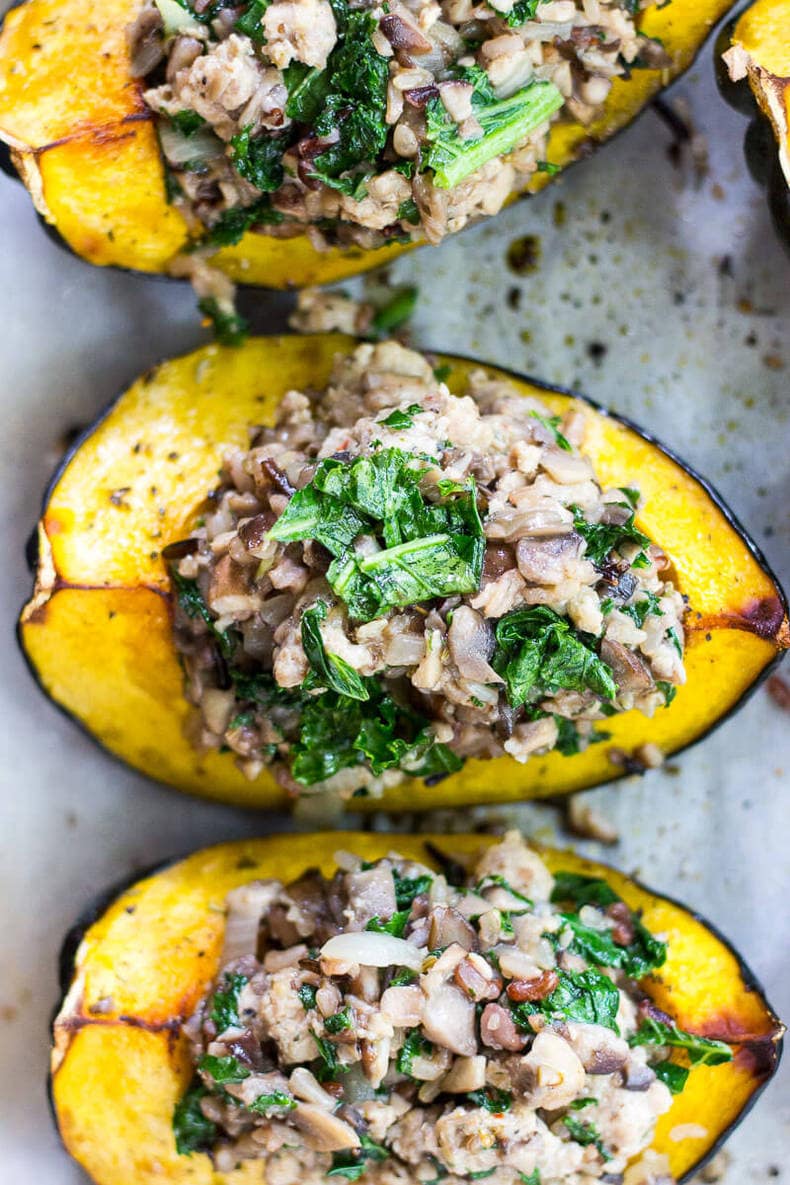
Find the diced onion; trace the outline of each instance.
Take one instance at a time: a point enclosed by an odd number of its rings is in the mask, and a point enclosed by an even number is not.
[[[424,954],[418,947],[407,941],[389,934],[369,931],[343,933],[330,938],[321,949],[321,957],[351,964],[376,967],[404,966],[416,970],[420,969],[424,960]]]
[[[220,156],[223,151],[222,142],[208,129],[201,129],[191,136],[186,136],[166,120],[161,120],[159,126],[159,134],[162,150],[168,162],[175,166],[203,161],[207,162]]]
[[[202,36],[203,28],[186,9],[174,0],[154,0],[159,11],[164,25],[165,32],[168,36],[176,34],[188,34]]]

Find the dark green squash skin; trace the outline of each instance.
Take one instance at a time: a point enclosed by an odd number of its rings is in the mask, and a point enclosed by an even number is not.
[[[722,55],[730,48],[739,14],[723,23],[714,43],[714,66],[717,85],[722,98],[735,110],[749,119],[744,138],[743,152],[748,170],[755,182],[766,191],[768,209],[775,233],[790,257],[790,189],[781,167],[776,142],[770,122],[757,103],[747,77],[736,82],[731,79]]]
[[[652,433],[625,416],[611,411],[595,400],[570,388],[550,384],[496,363],[498,370],[516,380],[526,381],[549,393],[558,393],[578,399],[636,432],[675,462],[700,484],[735,532],[740,536],[759,565],[776,586],[778,597],[769,603],[759,602],[750,621],[753,632],[768,639],[775,638],[790,613],[788,597],[773,569],[760,548],[715,487],[673,450]],[[111,413],[117,402],[127,391],[128,385],[106,404],[92,423],[84,428],[63,455],[43,493],[40,516],[44,518],[50,497],[66,468],[82,445]],[[20,613],[15,629],[17,644],[26,667],[39,690],[62,715],[110,759],[124,768],[129,768],[120,757],[104,746],[83,722],[72,716],[66,708],[50,698],[24,646]],[[674,758],[703,741],[739,712],[778,667],[786,653],[781,648],[772,660],[727,712],[712,721],[706,730],[691,743],[673,754]],[[25,561],[31,574],[35,577],[39,559],[37,530],[34,526],[25,546]],[[642,776],[647,770],[625,764],[620,773],[613,774],[607,785],[635,775]],[[483,360],[454,354],[459,360],[487,365]],[[563,802],[562,797],[550,797],[544,800]],[[442,353],[426,347],[425,353]],[[238,807],[252,812],[255,808]]]
[[[89,929],[131,885],[170,868],[180,860],[177,856],[124,877],[107,889],[98,894],[94,900],[83,909],[65,936],[58,958],[58,982],[60,999],[53,1013],[53,1023],[61,1008],[73,980],[76,952]],[[690,1185],[699,1172],[717,1156],[732,1133],[748,1115],[778,1070],[784,1050],[784,1039],[781,1035],[777,1040],[764,1039],[745,1046],[754,1058],[761,1077],[761,1081],[738,1118],[723,1131],[704,1157],[678,1181],[677,1185]],[[665,894],[656,894],[640,880],[632,878],[634,884],[684,910],[726,947],[735,960],[747,991],[758,994],[765,1002],[767,1010],[776,1021],[781,1032],[781,1024],[775,1011],[768,1001],[762,985],[748,964],[717,927],[700,914],[675,898]],[[53,1121],[60,1137],[52,1089],[52,1074],[47,1078],[47,1098]],[[435,859],[435,853],[428,853],[430,859]]]

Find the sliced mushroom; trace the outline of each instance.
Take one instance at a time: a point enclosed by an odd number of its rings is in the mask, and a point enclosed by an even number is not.
[[[518,541],[516,548],[516,559],[519,570],[526,580],[539,585],[556,585],[569,577],[568,565],[580,556],[582,539],[575,531],[571,533],[544,538],[523,538]]]
[[[351,1126],[321,1106],[305,1103],[299,1103],[289,1116],[290,1121],[300,1130],[308,1147],[315,1150],[329,1152],[360,1148],[360,1138]]]
[[[649,690],[655,685],[648,666],[639,655],[619,642],[604,638],[600,648],[600,657],[611,669],[616,683],[621,691],[637,693]]]
[[[519,1031],[509,1010],[498,1003],[491,1003],[486,1005],[481,1016],[480,1025],[480,1031],[482,1043],[489,1048],[514,1052],[522,1050],[527,1043],[528,1037]]]
[[[478,683],[503,683],[503,680],[490,665],[489,660],[494,652],[495,642],[493,630],[489,622],[478,612],[466,605],[461,605],[454,611],[448,634],[448,643],[451,655],[462,677]]]
[[[553,1110],[569,1106],[572,1101],[581,1094],[585,1083],[585,1072],[582,1063],[567,1041],[550,1029],[544,1029],[535,1038],[529,1052],[521,1060],[517,1077],[517,1085],[524,1092],[531,1106]]]
[[[475,1029],[475,1006],[468,996],[454,983],[446,981],[432,984],[426,994],[426,1003],[423,1021],[423,1032],[429,1040],[459,1055],[470,1056],[476,1052],[477,1044]]]
[[[457,1057],[454,1061],[451,1068],[441,1083],[441,1089],[450,1093],[466,1093],[482,1089],[486,1086],[486,1058],[483,1054],[467,1057]]]

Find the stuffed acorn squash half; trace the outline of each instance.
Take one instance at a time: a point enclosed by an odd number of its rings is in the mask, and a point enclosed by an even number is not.
[[[657,763],[705,735],[750,693],[788,644],[787,604],[762,557],[712,491],[656,441],[580,397],[458,358],[425,356],[391,341],[372,344],[331,336],[258,338],[235,350],[212,346],[164,364],[135,383],[84,436],[52,482],[40,522],[35,590],[19,621],[22,646],[43,689],[110,751],[159,781],[205,796],[258,806],[281,806],[297,796],[323,794],[360,808],[417,809],[572,792]]]
[[[790,251],[790,33],[790,4],[785,0],[758,0],[736,19],[726,24],[717,40],[717,77],[722,94],[732,106],[751,118],[745,139],[746,160],[754,179],[767,190],[769,207],[778,235]]]
[[[434,242],[542,185],[631,121],[658,91],[689,66],[709,31],[729,7],[727,0],[595,0],[498,0],[490,4],[464,0],[358,7],[341,0],[249,0],[231,5],[222,0],[114,0],[97,6],[88,0],[26,0],[7,15],[0,38],[0,134],[41,215],[77,254],[96,264],[191,275],[199,283],[207,255],[232,279],[270,288],[325,283],[385,262],[413,242]]]
[[[400,1185],[441,1179],[450,1185],[485,1179],[496,1185],[585,1185],[614,1179],[630,1185],[672,1185],[697,1171],[749,1109],[778,1066],[782,1027],[738,956],[702,918],[613,870],[562,851],[531,848],[513,831],[498,842],[476,836],[427,837],[363,833],[298,835],[224,844],[165,868],[109,899],[68,937],[62,963],[65,998],[53,1025],[52,1090],[55,1115],[65,1146],[98,1185],[293,1183],[318,1184],[336,1178]]]

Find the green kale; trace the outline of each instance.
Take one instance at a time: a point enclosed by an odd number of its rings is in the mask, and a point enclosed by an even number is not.
[[[599,931],[583,924],[577,914],[563,914],[563,919],[573,934],[571,949],[590,962],[603,966],[619,967],[633,978],[640,978],[662,965],[666,961],[667,945],[653,936],[635,913],[631,910],[631,922],[634,932],[633,941],[624,947],[613,942],[610,931]],[[551,900],[555,903],[573,903],[578,911],[583,905],[591,905],[603,910],[614,904],[622,904],[622,900],[604,879],[561,871],[556,874]]]
[[[596,653],[573,629],[570,622],[545,605],[513,610],[501,619],[496,628],[497,646],[492,665],[505,679],[509,704],[518,708],[538,694],[564,689],[582,691],[589,689],[606,700],[613,700],[617,689],[611,670]]]
[[[677,687],[671,683],[659,680],[656,684],[657,687],[661,692],[664,698],[664,707],[669,707],[677,693]]]
[[[263,17],[272,0],[251,0],[245,11],[237,19],[235,23],[235,29],[242,34],[247,36],[257,44],[265,43],[265,36],[263,28]]]
[[[222,982],[223,986],[215,991],[213,998],[210,1016],[217,1029],[217,1033],[221,1035],[226,1029],[239,1026],[238,1001],[241,992],[248,982],[248,978],[242,974],[232,973],[224,976]]]
[[[687,1081],[690,1072],[688,1068],[668,1060],[656,1064],[652,1067],[658,1079],[665,1084],[673,1095],[682,1093]]]
[[[371,322],[372,337],[384,337],[401,327],[413,314],[418,298],[418,288],[414,286],[407,286],[396,290],[386,304],[376,311]]]
[[[217,630],[215,621],[194,579],[182,577],[175,567],[170,567],[170,578],[174,588],[179,606],[190,619],[200,618],[204,621],[218,642],[223,655],[228,658],[233,650],[233,642],[228,632]]]
[[[398,409],[393,410],[389,415],[381,419],[377,422],[396,430],[404,430],[413,427],[413,416],[422,411],[421,405],[416,403],[409,406],[405,411]]]
[[[652,615],[663,616],[663,611],[660,607],[658,595],[649,591],[644,591],[643,598],[633,604],[623,607],[622,612],[631,618],[640,629],[644,627],[646,618]]]
[[[574,1100],[571,1103],[568,1109],[576,1111],[584,1109],[589,1106],[597,1104],[598,1100],[592,1097],[585,1097]]]
[[[667,630],[667,636],[672,643],[676,651],[681,658],[683,657],[683,646],[676,628],[673,627]]]
[[[413,983],[417,976],[416,972],[408,968],[400,968],[393,976],[389,983],[389,986],[404,986]]]
[[[282,1091],[276,1091],[259,1095],[253,1102],[248,1105],[248,1110],[261,1114],[266,1114],[272,1110],[289,1111],[294,1110],[297,1104],[294,1098]]]
[[[347,1007],[325,1018],[324,1024],[327,1031],[333,1035],[352,1027],[352,1021],[350,1009]]]
[[[573,756],[582,751],[582,739],[577,729],[571,720],[554,714],[554,719],[558,729],[558,737],[555,747],[563,756]],[[610,739],[611,733],[595,729],[584,738],[587,745],[600,743]]]
[[[661,966],[666,961],[667,949],[666,944],[653,936],[633,913],[634,938],[630,944],[622,946],[615,943],[609,930],[598,930],[584,924],[577,914],[562,914],[564,924],[571,930],[573,937],[570,947],[571,951],[583,957],[588,963],[622,969],[630,978],[639,979]]]
[[[223,211],[218,219],[195,244],[196,247],[210,246],[223,247],[238,244],[248,230],[254,226],[271,224],[275,225],[284,222],[283,214],[271,208],[270,200],[267,195],[254,204],[246,207],[236,207]]]
[[[537,166],[537,171],[553,176],[561,172],[561,166],[557,164],[547,161],[538,161]]]
[[[480,586],[485,539],[476,506],[476,489],[472,478],[462,493],[436,504],[427,503],[418,488],[423,471],[417,457],[393,447],[346,462],[330,457],[320,462],[310,483],[294,495],[268,536],[283,543],[315,538],[335,556],[326,574],[333,591],[345,601],[352,619],[368,621],[392,608],[442,596],[474,591]],[[383,548],[371,554],[358,553],[353,546],[354,540],[363,534],[382,539]]]
[[[434,879],[432,875],[426,873],[413,878],[403,878],[397,872],[393,871],[397,909],[402,910],[410,907],[417,896],[428,892]]]
[[[169,115],[168,118],[173,126],[183,135],[187,137],[191,137],[200,129],[205,126],[206,120],[196,112],[191,110],[182,110]]]
[[[287,116],[293,120],[306,124],[312,124],[317,117],[327,93],[328,80],[327,71],[309,67],[299,62],[293,62],[283,70],[284,79],[288,94],[285,110]]]
[[[510,1092],[489,1086],[483,1089],[467,1093],[466,1099],[475,1105],[495,1114],[506,1112],[512,1105],[512,1096]]]
[[[223,1085],[229,1083],[239,1083],[250,1076],[251,1071],[239,1062],[235,1056],[225,1056],[221,1057],[205,1054],[198,1061],[198,1070],[209,1075],[217,1085]]]
[[[400,203],[397,213],[397,220],[404,221],[412,225],[419,225],[421,218],[420,212],[413,198],[409,198]]]
[[[519,1026],[531,1031],[529,1017],[539,1012],[550,1020],[570,1020],[598,1024],[618,1032],[616,1021],[619,1004],[619,993],[617,988],[607,976],[593,967],[582,972],[558,972],[559,983],[555,990],[542,1000],[509,1005],[514,1019]]]
[[[570,443],[560,430],[560,426],[562,422],[562,417],[558,415],[552,416],[544,416],[533,410],[529,414],[538,421],[553,434],[555,441],[559,448],[565,451],[572,451],[572,447]]]
[[[541,1177],[539,1169],[535,1168],[530,1174],[525,1174],[517,1169],[517,1174],[523,1185],[541,1185]]]
[[[480,893],[484,891],[488,888],[495,887],[501,888],[520,901],[524,903],[526,907],[531,908],[533,904],[532,900],[519,891],[515,889],[505,877],[500,874],[487,874],[476,883],[475,888],[475,892]]]
[[[540,0],[515,0],[513,7],[509,13],[505,15],[506,23],[512,27],[520,26],[533,18],[536,12]]]
[[[424,164],[434,172],[434,184],[440,188],[452,188],[491,160],[514,149],[562,106],[563,99],[559,90],[551,82],[533,82],[506,99],[496,100],[486,78],[486,85],[476,86],[472,97],[473,115],[482,130],[476,137],[463,138],[454,120],[449,116],[440,99],[432,99],[426,107],[426,137],[429,146],[424,157]]]
[[[301,637],[303,649],[312,669],[303,686],[309,689],[325,687],[335,691],[340,695],[357,700],[369,700],[370,693],[359,674],[342,658],[326,650],[321,636],[320,624],[326,617],[327,611],[326,604],[320,600],[303,612],[301,622]]]
[[[383,921],[377,916],[372,918],[366,923],[365,930],[380,933],[387,933],[397,937],[402,937],[409,919],[411,908],[397,911],[387,921]]]
[[[390,1154],[388,1148],[375,1142],[363,1132],[360,1136],[360,1147],[358,1151],[349,1151],[337,1152],[333,1154],[332,1166],[327,1172],[327,1176],[344,1176],[350,1181],[356,1181],[364,1172],[367,1166],[366,1161],[382,1161],[388,1158]]]
[[[312,1036],[318,1048],[319,1060],[314,1072],[319,1081],[323,1082],[332,1080],[340,1073],[348,1072],[349,1067],[339,1062],[335,1045],[330,1041],[313,1032]]]
[[[330,141],[325,149],[314,158],[312,175],[323,181],[334,179],[364,163],[374,163],[386,144],[387,128],[385,117],[388,76],[388,61],[377,52],[371,36],[377,30],[377,22],[368,11],[347,11],[344,34],[331,54],[326,68],[325,93],[321,101],[321,108],[311,121],[316,136]]]
[[[632,509],[623,524],[587,523],[579,507],[573,506],[575,530],[586,540],[585,558],[589,559],[596,568],[601,569],[612,552],[629,543],[637,544],[642,549],[631,563],[631,567],[644,567],[650,564],[645,550],[650,544],[650,539],[634,525],[635,514]]]
[[[593,1123],[580,1121],[566,1115],[562,1121],[571,1138],[577,1143],[583,1146],[593,1145],[605,1161],[611,1160],[611,1156],[605,1148],[600,1134],[597,1128]]]
[[[631,1046],[651,1045],[672,1047],[685,1050],[692,1065],[704,1064],[709,1065],[718,1065],[732,1060],[733,1055],[731,1047],[721,1040],[708,1038],[681,1030],[674,1022],[667,1023],[648,1016],[643,1019],[638,1030],[628,1041]]]
[[[602,909],[622,900],[605,879],[559,870],[555,875],[551,899],[552,903],[573,903],[577,909],[584,905],[593,905]]]
[[[252,138],[252,126],[248,126],[230,139],[231,153],[231,161],[237,172],[259,190],[265,193],[275,192],[282,183],[284,175],[282,163],[282,156],[286,146],[282,138],[273,137],[266,133]]]
[[[198,308],[211,322],[214,335],[219,343],[226,346],[238,346],[246,340],[249,330],[248,321],[234,310],[223,307],[215,297],[203,297],[198,302]]]
[[[217,1138],[218,1132],[216,1124],[204,1115],[200,1106],[201,1101],[210,1092],[196,1079],[182,1098],[176,1105],[173,1112],[172,1125],[178,1154],[190,1156],[194,1153],[208,1150]]]
[[[306,1012],[316,1008],[316,994],[317,990],[313,985],[307,984],[302,984],[296,993]]]
[[[414,1059],[424,1053],[429,1054],[433,1049],[431,1042],[424,1037],[420,1028],[414,1028],[409,1030],[397,1055],[396,1064],[397,1071],[410,1077]]]

